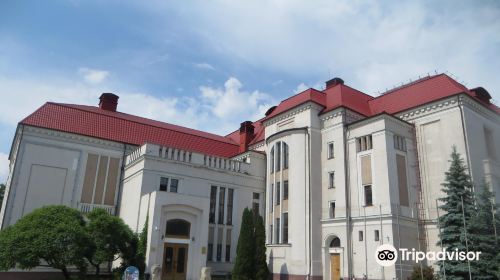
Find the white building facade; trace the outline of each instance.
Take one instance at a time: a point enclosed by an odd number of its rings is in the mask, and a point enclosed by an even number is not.
[[[468,89],[442,73],[416,81],[375,98],[347,86],[338,78],[328,81],[325,90],[310,89],[289,98],[269,110],[260,121],[243,122],[239,130],[224,137],[116,112],[118,96],[103,93],[99,107],[48,103],[20,122],[12,145],[6,195],[1,209],[0,228],[4,229],[34,209],[45,205],[62,204],[87,212],[97,207],[119,216],[136,232],[141,231],[148,220],[147,271],[160,266],[163,279],[199,279],[202,267],[211,267],[214,274],[229,274],[234,263],[242,213],[247,206],[265,218],[268,264],[274,279],[407,279],[415,263],[398,261],[393,267],[382,267],[376,263],[374,253],[379,245],[387,243],[395,247],[431,251],[438,250],[437,199],[443,196],[441,186],[453,145],[462,154],[475,184],[485,180],[495,194],[496,203],[500,202],[500,109],[492,103],[490,94],[484,88]]]

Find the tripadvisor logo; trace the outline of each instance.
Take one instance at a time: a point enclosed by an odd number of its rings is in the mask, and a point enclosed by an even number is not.
[[[390,266],[395,264],[399,257],[403,261],[409,260],[418,263],[424,260],[437,261],[449,260],[462,261],[474,261],[479,260],[481,252],[468,252],[460,251],[457,249],[451,251],[447,251],[447,249],[443,249],[437,252],[431,251],[427,252],[417,251],[414,249],[399,248],[399,253],[392,245],[388,244],[383,244],[378,247],[375,253],[375,259],[378,264],[382,266]]]

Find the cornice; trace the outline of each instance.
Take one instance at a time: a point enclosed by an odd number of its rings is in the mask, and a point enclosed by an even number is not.
[[[426,104],[401,113],[396,114],[394,115],[403,120],[408,121],[412,120],[432,114],[441,111],[454,107],[458,105],[458,99],[455,95],[454,97],[446,99],[436,102]]]
[[[307,110],[313,109],[320,110],[323,108],[323,107],[313,102],[308,102],[306,103],[298,106],[275,116],[270,119],[263,122],[263,126],[268,126],[278,122],[282,120],[284,120],[290,117],[298,114]]]
[[[484,117],[491,120],[497,120],[497,122],[500,122],[500,118],[499,115],[491,111],[490,109],[486,108],[477,101],[467,95],[463,94],[459,96],[459,104],[463,106],[464,105],[478,113]]]
[[[123,149],[123,143],[109,141],[91,137],[75,134],[58,131],[56,130],[40,128],[27,125],[25,125],[24,133],[31,133],[46,136],[60,140],[64,140],[70,142],[82,144],[89,144],[95,146],[97,145],[103,147],[110,148],[110,147],[118,150]]]

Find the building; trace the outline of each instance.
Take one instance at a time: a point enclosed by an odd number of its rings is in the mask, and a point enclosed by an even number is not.
[[[398,248],[413,248],[424,251],[437,251],[437,203],[452,146],[456,146],[465,159],[474,182],[487,181],[495,194],[496,203],[500,202],[500,109],[492,103],[490,94],[482,87],[469,89],[446,75],[440,74],[426,77],[374,97],[347,86],[340,77],[328,81],[324,90],[309,89],[285,100],[268,110],[263,118],[255,122],[242,122],[240,129],[224,137],[117,112],[118,96],[111,94],[102,94],[99,107],[53,103],[47,103],[19,123],[10,154],[10,173],[1,214],[0,227],[4,228],[35,208],[50,204],[64,204],[87,212],[98,206],[120,216],[133,230],[140,231],[148,218],[147,268],[161,265],[164,279],[198,279],[201,267],[210,266],[217,273],[229,272],[234,262],[242,211],[247,206],[265,217],[269,267],[275,280],[287,274],[288,279],[339,279],[345,277],[376,279],[406,279],[414,264],[399,261],[392,267],[381,267],[374,260],[375,249],[385,242]]]

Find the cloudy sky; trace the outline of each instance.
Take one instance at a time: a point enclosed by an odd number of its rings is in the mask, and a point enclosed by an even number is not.
[[[495,100],[500,100],[500,1],[492,1],[341,1],[258,0],[250,1],[93,1],[24,1],[5,0],[0,3],[0,180],[4,182],[7,172],[7,157],[15,128],[19,121],[47,101],[95,105],[101,92],[113,92],[120,96],[119,110],[125,112],[222,134],[235,130],[241,121],[258,119],[268,107],[293,94],[309,87],[321,88],[327,79],[337,76],[343,78],[348,84],[371,95],[429,73],[448,71],[469,87],[482,86],[489,90]]]

